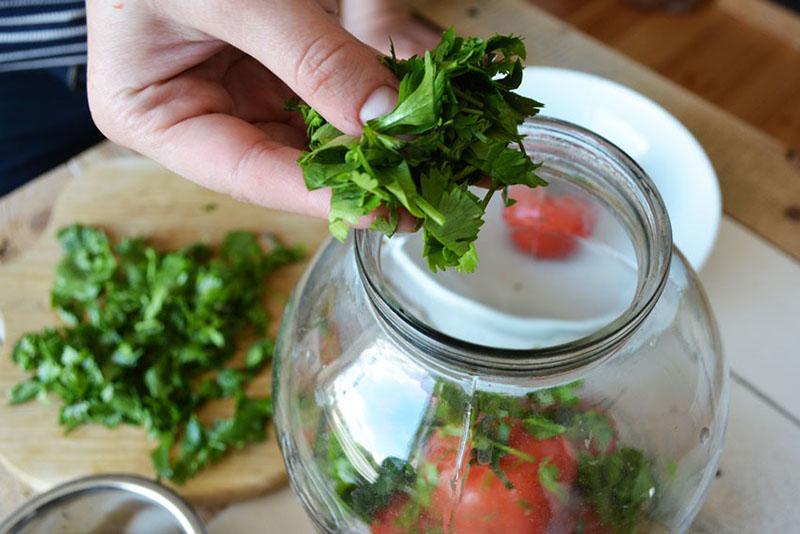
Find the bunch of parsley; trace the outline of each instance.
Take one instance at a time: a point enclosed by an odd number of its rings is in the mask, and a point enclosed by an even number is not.
[[[152,456],[158,476],[181,483],[230,450],[265,438],[265,426],[273,411],[270,397],[250,397],[244,392],[248,383],[272,358],[273,344],[266,336],[267,318],[263,305],[266,276],[276,268],[299,259],[302,252],[277,245],[265,253],[254,233],[231,232],[224,240],[218,252],[199,244],[171,252],[159,252],[139,239],[124,239],[113,248],[105,232],[76,224],[61,230],[58,235],[65,254],[57,269],[51,293],[52,304],[67,326],[29,334],[18,341],[12,353],[13,361],[32,376],[10,391],[11,403],[21,403],[53,393],[63,400],[59,421],[68,430],[90,422],[112,427],[123,424],[144,426],[159,443]],[[236,400],[233,416],[207,427],[200,424],[197,413],[208,401],[225,398]],[[243,335],[260,339],[249,348],[242,367],[225,366],[237,350]]]
[[[377,219],[373,228],[391,236],[397,229],[400,209],[405,209],[418,220],[423,232],[424,254],[432,271],[453,267],[470,273],[477,266],[478,258],[474,243],[481,227],[486,206],[495,192],[501,190],[508,205],[507,187],[518,183],[533,187],[547,184],[536,173],[537,165],[525,153],[518,127],[525,119],[538,113],[541,104],[513,92],[521,83],[526,50],[521,39],[513,36],[495,36],[489,39],[457,37],[448,29],[438,47],[422,56],[399,61],[393,54],[382,61],[400,79],[398,104],[393,111],[366,124],[360,137],[345,136],[308,105],[294,101],[287,107],[301,112],[308,126],[309,146],[299,161],[308,189],[330,188],[332,192],[329,230],[337,239],[344,240],[351,225],[380,206],[386,207],[386,215]],[[481,198],[469,187],[479,183],[488,188]]]

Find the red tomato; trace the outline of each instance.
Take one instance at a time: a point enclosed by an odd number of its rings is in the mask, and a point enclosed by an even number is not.
[[[398,524],[401,517],[409,500],[408,496],[400,494],[395,496],[387,507],[379,511],[374,518],[370,528],[371,534],[401,534],[409,532],[426,532],[434,529],[441,521],[435,521],[426,515],[421,515],[412,526],[402,526]]]
[[[445,435],[438,431],[434,431],[427,441],[425,448],[425,456],[427,461],[435,464],[440,472],[443,467],[453,467],[456,463],[460,442],[460,436]],[[464,462],[468,461],[468,450],[464,451]]]
[[[579,519],[582,524],[584,534],[608,534],[612,531],[606,527],[592,508],[588,506],[584,506]]]
[[[520,227],[528,225],[542,217],[541,208],[546,198],[546,194],[544,188],[529,188],[522,186],[517,186],[509,188],[509,196],[517,202],[513,205],[505,208],[503,212],[503,217],[508,225],[514,227]]]
[[[428,440],[426,446],[426,460],[436,465],[438,476],[438,485],[431,498],[433,514],[439,518],[442,523],[446,524],[452,514],[457,490],[451,487],[451,482],[458,466],[458,452],[461,439],[457,436],[446,436],[435,430]],[[466,466],[469,462],[468,447],[465,450],[460,472],[462,476],[466,471]]]
[[[561,233],[557,233],[544,231],[534,228],[525,228],[521,229],[512,229],[510,234],[511,239],[517,250],[526,254],[530,254],[538,258],[547,259],[556,259],[568,257],[577,249],[578,242],[574,237]]]
[[[504,218],[510,229],[512,242],[519,251],[541,258],[557,259],[569,256],[577,249],[579,237],[588,237],[593,233],[597,220],[597,211],[594,205],[580,197],[564,195],[556,196],[548,193],[542,188],[530,189],[526,187],[512,188],[511,196],[518,202],[504,210]]]
[[[539,440],[531,436],[520,426],[515,426],[512,430],[510,438],[510,446],[532,457],[537,459],[535,482],[543,491],[548,503],[551,514],[550,520],[556,523],[556,519],[568,513],[567,507],[571,488],[577,475],[577,455],[571,443],[563,436],[558,436],[549,439]],[[546,461],[558,468],[558,481],[562,488],[561,495],[556,494],[545,488],[541,488],[539,480],[539,470],[541,463]],[[515,472],[515,465],[520,465],[520,460],[506,455],[500,463],[504,472]],[[551,528],[547,530],[551,534],[558,531]],[[516,485],[517,483],[509,476],[510,480]],[[507,467],[503,464],[512,464]],[[524,463],[530,466],[530,462]],[[562,500],[566,496],[566,500]]]
[[[400,495],[394,497],[388,506],[379,511],[374,518],[370,529],[373,534],[395,534],[403,531],[395,524],[408,500],[408,496]]]
[[[567,511],[567,503],[540,485],[539,466],[546,459],[559,469],[558,480],[567,496],[576,475],[577,466],[574,452],[569,442],[561,436],[545,440],[537,440],[525,432],[518,424],[511,431],[509,446],[536,459],[532,461],[506,454],[500,461],[500,468],[514,487],[509,490],[489,466],[469,465],[466,457],[461,468],[461,476],[465,476],[459,499],[458,490],[459,482],[453,487],[451,483],[456,473],[459,438],[434,436],[429,440],[427,458],[436,463],[439,473],[439,484],[432,498],[432,506],[435,515],[441,516],[444,530],[462,534],[494,533],[511,534],[529,534],[552,532],[551,523],[559,515]]]

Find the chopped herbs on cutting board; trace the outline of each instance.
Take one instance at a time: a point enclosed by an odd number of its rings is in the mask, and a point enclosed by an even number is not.
[[[350,227],[382,205],[386,214],[376,219],[373,228],[391,236],[397,230],[400,210],[405,210],[417,219],[423,233],[424,245],[423,253],[432,271],[454,268],[471,273],[479,263],[475,244],[489,200],[500,189],[508,205],[514,202],[507,195],[507,187],[517,184],[536,187],[547,183],[535,173],[538,167],[525,152],[518,127],[525,119],[538,113],[542,104],[513,92],[521,83],[526,50],[521,38],[496,35],[489,39],[458,37],[448,29],[437,47],[421,57],[400,60],[393,56],[382,61],[399,79],[399,99],[394,111],[366,123],[360,137],[348,136],[339,131],[308,105],[294,100],[287,108],[301,112],[308,127],[309,146],[299,160],[309,190],[328,188],[332,190],[329,230],[337,239],[345,240]],[[469,187],[477,184],[488,187],[480,197]]]
[[[10,402],[18,404],[53,393],[63,401],[58,422],[68,431],[91,422],[114,428],[121,424],[143,426],[158,443],[151,456],[158,476],[181,484],[230,451],[266,438],[266,424],[272,416],[271,397],[247,395],[247,384],[272,360],[273,344],[267,336],[268,318],[263,306],[269,273],[302,257],[302,251],[277,244],[265,253],[256,235],[248,232],[229,232],[217,251],[200,243],[171,252],[157,251],[141,239],[126,238],[113,246],[103,230],[74,224],[57,233],[64,251],[51,292],[51,303],[65,325],[25,335],[12,350],[12,360],[31,376],[10,390]],[[229,398],[235,405],[232,415],[209,426],[202,424],[198,414],[210,401]],[[253,339],[241,366],[228,365],[247,339]]]

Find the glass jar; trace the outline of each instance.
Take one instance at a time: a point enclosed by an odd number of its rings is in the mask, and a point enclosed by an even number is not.
[[[345,244],[330,240],[318,253],[287,306],[277,344],[274,377],[275,423],[291,484],[319,529],[328,532],[500,532],[504,534],[544,532],[669,532],[686,530],[695,516],[718,466],[727,415],[727,369],[713,317],[694,273],[672,243],[668,216],[653,183],[629,157],[604,139],[569,123],[539,118],[523,124],[524,146],[549,184],[546,188],[511,192],[519,202],[508,209],[498,197],[489,204],[477,247],[480,263],[475,273],[430,273],[422,262],[420,233],[387,238],[369,231],[355,231]]]

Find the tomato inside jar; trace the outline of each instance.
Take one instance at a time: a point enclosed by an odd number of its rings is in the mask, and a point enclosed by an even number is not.
[[[569,258],[578,250],[581,239],[590,237],[593,233],[597,222],[598,214],[597,207],[587,199],[573,194],[558,194],[543,188],[512,187],[508,194],[516,203],[503,209],[503,217],[508,228],[511,241],[519,252],[541,259],[555,260]]]

